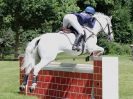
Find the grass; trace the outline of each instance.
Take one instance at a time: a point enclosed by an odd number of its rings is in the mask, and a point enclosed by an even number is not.
[[[12,61],[0,61],[0,99],[38,99],[34,97],[32,97],[21,95],[19,93],[19,89],[18,91],[19,85],[19,65],[17,61],[16,62]]]
[[[19,92],[19,65],[18,61],[0,61],[0,99],[38,99],[35,97],[20,95],[18,92]],[[131,61],[131,57],[129,56],[119,56],[119,87],[120,99],[133,99],[133,69],[132,65],[133,67],[133,61]],[[56,61],[59,61],[60,58],[60,61],[65,62],[63,61],[72,62],[76,62],[87,63],[84,60],[85,56],[81,56],[75,59],[77,60],[73,61],[74,60],[69,58],[70,56],[61,55],[60,57],[60,55],[58,56]]]
[[[120,99],[133,99],[133,61],[131,61],[131,57],[127,56],[122,56],[120,57],[119,70],[119,79],[120,93]]]

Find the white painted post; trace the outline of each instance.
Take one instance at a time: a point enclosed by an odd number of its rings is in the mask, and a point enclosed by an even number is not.
[[[103,98],[101,99],[119,99],[119,94],[118,79],[118,57],[102,57],[102,96]]]

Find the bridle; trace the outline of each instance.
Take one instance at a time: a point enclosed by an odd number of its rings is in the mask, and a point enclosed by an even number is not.
[[[100,25],[102,29],[101,32],[102,30],[105,34],[105,29],[108,28],[108,34],[109,36],[112,32],[110,30],[109,24],[107,19],[106,18],[107,23],[105,27],[103,28],[102,24],[99,22],[100,21],[96,19],[97,21]]]
[[[107,27],[108,29],[108,34],[109,36],[112,32],[110,30],[109,24],[107,19],[106,18],[107,22],[107,23],[105,27],[103,27],[101,23],[100,23],[98,19],[95,20],[100,24],[100,25],[102,29],[101,32],[102,30],[105,34],[106,33],[105,30]],[[86,27],[83,27],[91,33],[91,35],[90,36],[86,38],[85,43],[91,36],[95,35],[95,36],[97,35]]]

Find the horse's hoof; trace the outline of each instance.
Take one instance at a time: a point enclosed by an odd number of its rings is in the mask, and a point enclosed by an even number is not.
[[[86,62],[90,60],[90,56],[87,56],[85,59]]]
[[[25,86],[20,86],[19,88],[20,92],[25,90]]]
[[[34,89],[35,88],[31,87],[29,89],[31,94],[32,92],[33,94]]]

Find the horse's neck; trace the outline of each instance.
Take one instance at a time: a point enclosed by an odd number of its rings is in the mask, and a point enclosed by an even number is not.
[[[102,32],[102,28],[103,30],[106,26],[107,18],[107,16],[102,13],[96,12],[94,15],[94,16],[96,19],[96,20],[94,27],[95,30],[94,31],[97,35],[101,30]]]
[[[96,23],[95,26],[92,28],[86,27],[85,31],[89,37],[91,34],[97,35],[100,31],[100,27],[99,29]]]
[[[96,21],[94,27],[89,29],[96,35],[100,32],[102,28],[100,24],[101,24],[103,23],[99,23],[100,22]]]
[[[101,30],[101,28],[98,22],[96,21],[94,28],[93,26],[93,31],[96,36]]]

